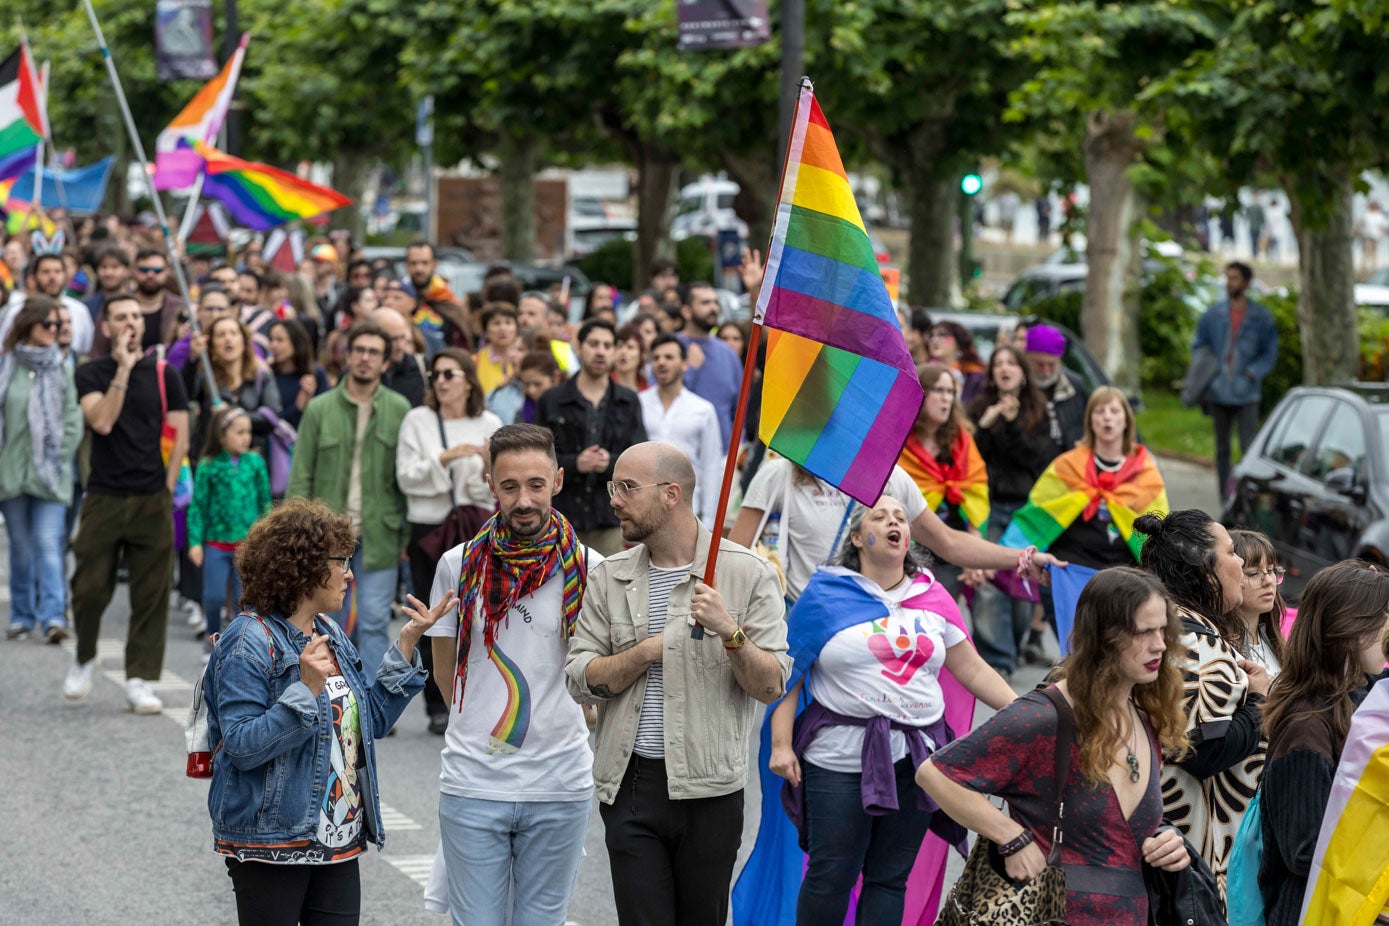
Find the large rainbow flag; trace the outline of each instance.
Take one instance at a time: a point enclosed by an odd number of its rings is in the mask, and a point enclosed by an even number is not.
[[[1335,775],[1312,861],[1300,920],[1301,926],[1370,926],[1389,903],[1389,680],[1379,681],[1355,713]]]
[[[184,142],[195,141],[210,145],[215,142],[231,102],[250,36],[247,32],[241,38],[235,53],[229,58],[218,75],[207,83],[159,135],[156,141],[156,168],[153,185],[158,189],[178,189],[192,185],[203,166],[202,159]]]
[[[267,230],[295,219],[309,219],[352,203],[351,199],[329,188],[316,185],[287,172],[263,164],[241,160],[195,140],[190,146],[205,164],[206,173],[201,194],[220,201],[237,223],[254,230]]]
[[[803,82],[792,132],[765,275],[753,320],[769,329],[759,436],[768,446],[868,506],[877,502],[921,405],[923,393],[831,131],[808,82]]]

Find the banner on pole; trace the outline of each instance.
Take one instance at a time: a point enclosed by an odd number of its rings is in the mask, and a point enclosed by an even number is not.
[[[162,81],[181,79],[209,80],[219,72],[213,45],[212,14],[212,0],[156,0],[155,38],[158,78]]]
[[[92,214],[101,211],[114,160],[111,156],[85,167],[69,170],[56,170],[45,166],[42,170],[42,182],[37,182],[36,172],[32,169],[15,178],[8,194],[9,198],[27,203],[33,202],[37,185],[42,207],[49,209],[66,207],[69,213],[76,215]]]
[[[678,0],[678,50],[730,49],[757,45],[767,41],[771,35],[767,0]]]

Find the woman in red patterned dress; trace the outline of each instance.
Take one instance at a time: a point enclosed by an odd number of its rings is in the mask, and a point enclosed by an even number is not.
[[[1185,744],[1179,647],[1180,621],[1161,584],[1148,574],[1128,566],[1101,570],[1079,596],[1072,635],[1073,649],[1060,668],[1064,678],[1056,686],[1074,713],[1075,744],[1071,745],[1071,769],[1063,790],[1066,808],[1059,863],[1067,879],[1066,921],[1074,926],[1147,926],[1148,906],[1142,863],[1176,872],[1190,863],[1184,842],[1173,827],[1162,825],[1161,749],[1179,755]],[[937,752],[918,770],[917,781],[954,820],[996,843],[1008,877],[1024,883],[1041,873],[1048,861],[1057,806],[1054,761],[1058,716],[1050,699],[1037,691],[1017,699],[980,727]],[[1011,810],[1007,815],[990,804],[988,794],[1006,799]]]

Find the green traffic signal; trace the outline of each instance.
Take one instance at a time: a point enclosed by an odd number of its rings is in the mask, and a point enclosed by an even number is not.
[[[968,196],[972,196],[980,192],[983,187],[983,181],[981,176],[976,173],[968,173],[962,177],[960,184],[961,191]]]

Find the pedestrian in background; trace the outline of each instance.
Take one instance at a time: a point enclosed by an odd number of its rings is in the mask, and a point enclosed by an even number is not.
[[[1271,311],[1248,295],[1253,272],[1247,264],[1232,261],[1225,269],[1227,299],[1212,305],[1200,318],[1191,347],[1193,355],[1199,350],[1209,351],[1216,363],[1216,372],[1202,396],[1201,405],[1211,417],[1214,430],[1218,489],[1222,499],[1228,497],[1231,462],[1231,430],[1237,426],[1242,453],[1247,452],[1257,430],[1263,379],[1272,371],[1278,355],[1278,332]]]
[[[9,542],[10,622],[5,636],[9,639],[23,639],[40,632],[49,643],[61,643],[68,635],[66,614],[67,590],[65,567],[67,509],[73,498],[74,455],[84,427],[73,380],[58,344],[59,303],[45,296],[33,295],[24,303],[5,339],[0,360],[0,506]]]

